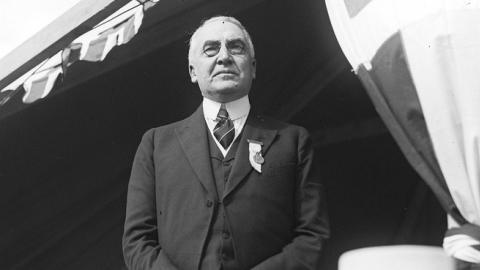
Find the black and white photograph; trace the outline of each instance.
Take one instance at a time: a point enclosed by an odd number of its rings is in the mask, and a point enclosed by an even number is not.
[[[25,1],[3,0],[0,4],[0,219],[0,270],[348,270],[480,270],[480,0],[65,0]]]

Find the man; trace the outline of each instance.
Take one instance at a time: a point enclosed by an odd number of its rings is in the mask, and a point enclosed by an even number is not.
[[[197,83],[204,98],[202,104],[192,116],[179,122],[149,130],[143,137],[135,157],[128,189],[126,216],[123,246],[125,260],[129,269],[273,269],[317,269],[320,254],[323,244],[329,233],[321,184],[314,170],[312,146],[305,129],[256,115],[250,108],[248,95],[256,70],[253,45],[249,35],[240,22],[233,18],[220,16],[205,21],[191,37],[189,56],[189,70],[192,82]]]

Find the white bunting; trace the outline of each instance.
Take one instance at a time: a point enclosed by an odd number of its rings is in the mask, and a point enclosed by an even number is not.
[[[62,72],[62,67],[54,67],[34,74],[26,80],[24,84],[25,94],[22,99],[24,103],[32,103],[40,99],[45,97],[49,94],[53,87],[55,82],[58,77]]]

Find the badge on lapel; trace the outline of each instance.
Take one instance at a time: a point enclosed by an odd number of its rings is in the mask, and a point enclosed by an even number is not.
[[[249,160],[251,165],[257,172],[261,173],[261,167],[264,162],[264,159],[262,155],[262,147],[263,143],[259,141],[248,139],[249,147]]]

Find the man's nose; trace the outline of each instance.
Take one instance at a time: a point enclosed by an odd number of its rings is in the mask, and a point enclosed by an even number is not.
[[[217,60],[217,64],[224,65],[228,65],[232,63],[232,59],[230,53],[226,47],[227,46],[221,46],[220,50],[218,54]]]

